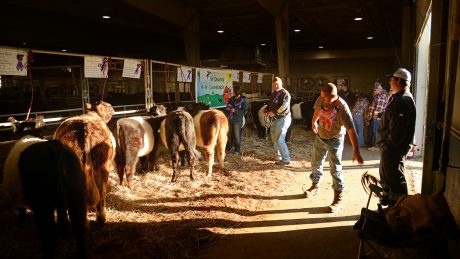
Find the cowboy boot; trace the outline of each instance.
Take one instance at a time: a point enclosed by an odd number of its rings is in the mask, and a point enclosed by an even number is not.
[[[307,190],[304,193],[304,194],[306,198],[310,198],[315,196],[319,194],[319,187],[320,187],[318,183],[312,183],[311,187]]]
[[[343,192],[339,190],[334,190],[334,199],[332,203],[329,207],[330,211],[330,213],[336,213],[341,211],[343,207]]]

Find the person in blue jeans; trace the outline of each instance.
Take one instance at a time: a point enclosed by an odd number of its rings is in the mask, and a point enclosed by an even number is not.
[[[272,120],[271,131],[270,135],[274,145],[276,160],[275,164],[282,166],[290,164],[290,155],[288,147],[285,140],[288,129],[291,124],[292,118],[291,119],[290,104],[291,98],[290,93],[283,87],[283,83],[280,77],[275,77],[273,80],[273,87],[274,91],[271,95],[267,110],[267,116]]]
[[[357,100],[354,105],[352,111],[353,123],[354,121],[355,128],[358,135],[359,145],[362,147],[366,146],[365,145],[364,134],[365,112],[369,104],[369,103],[365,95],[362,94],[358,96]]]
[[[242,129],[244,121],[244,117],[248,110],[248,102],[245,96],[242,95],[242,91],[240,85],[235,85],[233,90],[234,94],[229,100],[227,104],[226,111],[227,116],[229,121],[229,126],[228,139],[226,147],[226,151],[230,151],[234,145],[234,151],[237,155],[241,155],[241,139]]]
[[[350,141],[353,147],[352,160],[362,164],[363,160],[361,156],[358,143],[358,138],[354,126],[350,110],[346,102],[337,95],[337,89],[334,84],[329,83],[322,88],[320,97],[316,101],[313,107],[315,111],[312,120],[312,128],[316,136],[313,147],[310,178],[312,182],[312,186],[307,190],[304,193],[307,198],[313,197],[319,193],[320,182],[323,174],[323,163],[329,154],[329,160],[330,170],[333,180],[334,199],[332,203],[328,208],[331,213],[339,212],[343,207],[343,201],[344,179],[342,171],[342,154],[344,146],[344,140],[345,132],[349,134]]]

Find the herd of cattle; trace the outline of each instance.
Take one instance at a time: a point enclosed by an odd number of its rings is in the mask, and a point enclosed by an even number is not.
[[[150,110],[149,115],[123,118],[116,120],[111,120],[114,110],[110,104],[102,101],[95,105],[86,104],[87,113],[82,115],[66,119],[55,131],[52,140],[47,141],[41,136],[24,136],[12,148],[5,162],[3,176],[4,191],[10,201],[19,207],[19,220],[25,218],[26,206],[31,209],[40,231],[45,257],[53,257],[57,233],[54,216],[56,209],[58,225],[67,224],[67,213],[70,217],[76,240],[78,257],[85,257],[87,253],[85,246],[85,230],[88,226],[87,219],[87,209],[96,209],[96,222],[102,225],[106,220],[105,212],[107,185],[113,161],[122,185],[126,177],[126,183],[131,189],[133,176],[139,161],[142,170],[155,170],[157,149],[161,140],[171,156],[173,171],[172,182],[177,181],[179,161],[183,162],[187,159],[190,170],[190,179],[193,180],[194,167],[200,155],[196,148],[203,147],[207,166],[207,176],[211,176],[215,153],[217,156],[220,169],[224,167],[225,151],[229,126],[227,118],[223,112],[200,103],[195,103],[167,112],[163,105],[156,105]],[[267,104],[263,101],[253,101],[250,108],[259,137],[264,138],[270,124],[264,119],[263,112]],[[293,119],[302,119],[308,122],[311,117],[311,103],[293,103]]]

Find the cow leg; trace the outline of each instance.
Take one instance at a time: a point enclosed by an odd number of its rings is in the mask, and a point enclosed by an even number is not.
[[[172,150],[172,148],[171,147],[170,155],[171,155],[173,171],[172,182],[176,182],[180,172],[179,165],[179,151],[177,150]]]
[[[141,170],[143,173],[147,173],[149,169],[149,155],[145,155],[147,156],[139,157],[139,159]]]
[[[194,181],[194,167],[196,159],[195,149],[190,145],[186,145],[186,153],[189,166],[190,174],[190,180]]]
[[[99,201],[96,206],[96,222],[100,224],[101,224],[105,223],[106,219],[105,209],[106,203],[106,197],[107,185],[109,173],[110,165],[110,161],[106,160],[106,162],[104,162],[100,168],[96,168],[94,172],[94,174],[97,186],[100,196]]]
[[[54,219],[54,209],[47,206],[32,208],[33,214],[36,222],[38,226],[44,250],[44,258],[53,258],[57,236],[56,225]]]
[[[210,177],[212,174],[212,169],[214,162],[214,149],[212,148],[206,148],[206,153],[205,151],[206,157],[206,158],[208,165],[208,170],[206,176]]]
[[[181,151],[179,152],[180,156],[180,164],[181,166],[185,166],[186,160],[187,158],[185,157],[189,155],[186,153],[190,151],[182,150],[184,151]]]

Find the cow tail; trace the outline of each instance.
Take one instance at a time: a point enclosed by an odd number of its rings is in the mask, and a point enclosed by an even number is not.
[[[122,184],[124,175],[124,169],[126,162],[126,156],[124,148],[126,146],[121,144],[121,143],[125,143],[125,135],[123,130],[118,122],[117,121],[117,125],[115,134],[114,138],[116,139],[116,145],[115,160],[117,173],[119,177],[120,184]]]
[[[90,143],[86,143],[86,147],[83,154],[83,169],[85,177],[85,183],[87,194],[87,196],[86,196],[89,207],[94,207],[99,201],[100,197],[99,190],[95,181],[95,177],[94,173],[95,169],[93,163],[93,159],[92,159],[90,150],[87,150]]]
[[[194,164],[196,160],[197,156],[196,143],[196,136],[187,136],[187,133],[191,134],[195,134],[194,131],[187,132],[187,127],[194,128],[194,125],[193,120],[189,121],[188,121],[187,117],[183,116],[184,117],[180,116],[176,121],[179,135],[179,141],[183,144],[190,162]]]
[[[228,122],[225,117],[224,119],[222,116],[222,118],[218,118],[217,136],[218,136],[217,140],[218,152],[223,154],[224,151],[225,153],[225,149],[228,139],[228,133],[229,127]]]

